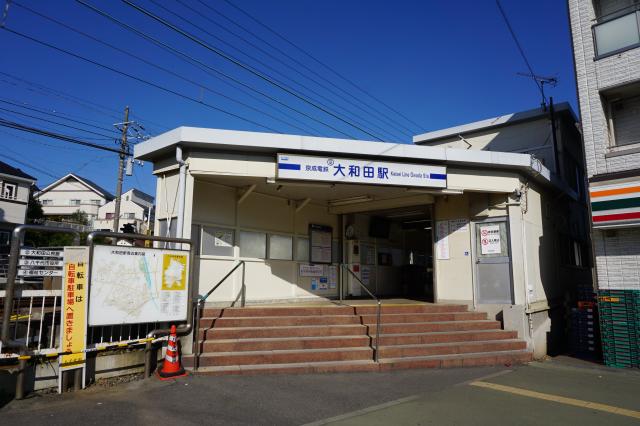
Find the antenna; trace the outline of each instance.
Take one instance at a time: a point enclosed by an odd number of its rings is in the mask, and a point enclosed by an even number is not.
[[[532,78],[540,88],[542,99],[542,106],[546,111],[546,97],[544,92],[544,88],[545,84],[552,87],[556,87],[558,83],[558,79],[555,77],[544,76],[538,75],[531,73],[518,72],[517,75],[524,77]]]

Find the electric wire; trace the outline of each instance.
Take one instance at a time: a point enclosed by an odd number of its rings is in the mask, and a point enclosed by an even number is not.
[[[405,115],[388,104],[364,89],[350,79],[346,77],[333,68],[317,58],[288,39],[241,8],[237,5],[228,0],[223,0],[223,1],[243,14],[288,44],[331,72],[338,77],[385,107],[418,128],[420,132],[425,130],[423,127]],[[345,91],[346,94],[350,93]]]
[[[315,102],[324,107],[329,108],[327,105],[317,100],[319,98],[330,104],[347,117],[373,133],[371,127],[375,128],[387,137],[396,138],[397,136],[393,135],[393,129],[391,132],[372,122],[368,119],[359,114],[349,110],[316,90],[301,82],[287,75],[263,61],[249,54],[199,25],[195,23],[190,19],[160,4],[155,0],[148,0],[153,4],[191,26],[206,34],[210,37],[230,47],[244,56],[268,69],[302,89],[307,91],[306,96],[310,93],[316,96],[316,99],[311,98]],[[185,8],[206,21],[217,25],[217,23],[185,3],[180,0],[175,0]],[[252,46],[260,50],[278,62],[282,62],[268,52],[264,52],[259,46],[252,44]],[[294,68],[282,63],[286,66],[306,78],[309,78]],[[279,83],[285,85],[281,80],[273,79]]]
[[[184,94],[125,72],[77,54],[65,49],[11,29],[5,26],[3,30],[23,38],[65,54],[110,71],[155,88],[201,105],[254,125],[276,133],[281,133],[276,130],[268,126],[234,113],[205,102],[196,99]]]
[[[546,106],[546,97],[541,83],[536,79],[535,74],[531,65],[517,37],[499,0],[496,0],[496,4],[505,23],[510,33],[512,38],[516,45],[518,50],[528,69],[531,74],[532,78],[539,90],[541,94],[544,103]]]
[[[8,155],[7,155],[3,152],[4,153],[0,153],[0,157],[2,157],[12,161],[23,166],[43,174],[50,177],[54,179],[59,179],[59,176],[56,176],[43,169],[27,163],[15,158]]]
[[[307,98],[294,90],[284,85],[279,83],[269,76],[240,61],[217,48],[203,41],[199,38],[180,28],[175,25],[140,6],[127,0],[120,0],[124,3],[148,17],[210,51],[215,54],[232,63],[279,89],[307,104],[344,123],[374,138],[379,141],[383,141],[380,138],[348,120],[347,120]]]
[[[23,105],[19,103],[10,101],[11,100],[0,99],[0,103],[3,103],[11,105],[31,111],[38,112],[38,113],[58,118],[87,126],[100,130],[109,131],[113,131],[115,130],[98,126],[83,121],[67,118],[58,114],[53,113],[37,108],[30,106]]]
[[[220,81],[231,85],[230,81],[279,105],[306,118],[348,137],[353,137],[329,124],[305,112],[295,108],[280,100],[236,78],[231,75],[213,67],[155,38],[120,20],[92,5],[82,0],[76,0],[76,2],[82,5],[127,30],[184,60],[198,67],[212,76],[219,76]],[[287,117],[300,122],[289,114]],[[280,112],[284,115],[286,113]]]
[[[263,114],[277,121],[307,133],[307,130],[279,118],[267,112],[261,110],[241,101],[235,99],[225,94],[193,80],[183,76],[183,75],[166,68],[151,61],[147,60],[132,52],[104,41],[85,32],[70,26],[58,20],[42,14],[28,7],[15,3],[18,6],[40,17],[56,24],[66,29],[82,36],[111,49],[164,72],[193,85],[200,89],[204,89],[214,94],[244,107],[258,113]]]
[[[120,150],[89,142],[84,141],[70,136],[42,129],[11,121],[4,118],[0,117],[0,127],[5,127],[39,135],[72,143],[85,146],[103,150],[120,154]],[[126,155],[132,155],[129,151]]]
[[[6,108],[0,107],[0,111],[10,112],[10,113],[42,121],[64,127],[76,130],[103,137],[109,139],[114,139],[118,136],[114,135],[107,135],[100,133],[95,132],[77,127],[64,124],[56,121],[50,120],[40,117],[14,110]]]
[[[308,74],[303,73],[294,66],[288,65],[272,54],[236,32],[204,15],[198,14],[204,19],[216,25],[240,40],[276,61],[280,62],[298,74],[311,81],[345,102],[365,113],[376,117],[390,126],[397,132],[404,135],[413,136],[414,132],[402,124],[394,120],[390,120],[389,117],[361,99],[348,92],[314,70],[271,43],[262,37],[231,18],[219,10],[206,3],[201,0],[196,1],[217,15],[249,34],[298,66],[303,68],[309,73],[317,77],[317,79],[312,77]],[[359,103],[354,102],[334,90],[328,86],[332,86]],[[193,8],[188,6],[181,0],[175,0],[180,4],[193,10]],[[370,112],[358,104],[358,103],[370,109]],[[318,80],[328,83],[324,84]],[[401,128],[405,130],[397,129]]]

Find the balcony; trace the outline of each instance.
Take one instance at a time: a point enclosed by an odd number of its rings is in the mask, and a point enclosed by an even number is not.
[[[593,26],[593,35],[595,46],[596,59],[600,59],[609,56],[614,55],[633,48],[640,47],[640,10],[630,11],[626,9],[622,12],[608,15],[599,19],[597,24]]]

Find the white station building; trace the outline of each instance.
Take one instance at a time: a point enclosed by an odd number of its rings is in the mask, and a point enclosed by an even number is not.
[[[446,302],[464,303],[503,321],[505,328],[517,330],[538,356],[546,354],[554,307],[561,304],[568,285],[589,278],[589,270],[566,266],[560,260],[561,234],[555,231],[586,212],[572,207],[580,196],[531,154],[235,131],[180,127],[135,146],[135,158],[153,162],[157,179],[155,228],[158,234],[192,238],[197,244],[195,293],[204,294],[241,260],[246,262],[244,294],[241,273],[236,272],[206,300],[214,306],[235,306],[243,296],[248,304],[303,302],[366,297],[346,268],[354,272],[371,291],[380,298],[409,298],[437,303]],[[466,128],[469,140],[479,128]]]

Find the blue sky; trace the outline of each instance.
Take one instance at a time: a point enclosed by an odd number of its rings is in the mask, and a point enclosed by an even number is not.
[[[178,96],[55,51],[7,31],[0,31],[2,50],[0,73],[0,118],[54,131],[114,148],[112,125],[120,120],[125,105],[130,105],[133,116],[153,135],[181,125],[246,130],[281,132],[374,140],[371,134],[387,141],[411,143],[410,135],[539,106],[541,97],[532,80],[516,75],[527,70],[493,0],[447,2],[362,0],[284,1],[231,0],[236,4],[401,114],[397,114],[301,53],[222,0],[202,0],[209,8],[196,0],[131,0],[136,4],[164,18],[262,73],[357,127],[352,126],[279,89],[138,12],[121,1],[85,0],[99,9],[176,49],[209,68],[207,72],[179,59],[72,0],[45,1],[15,0],[9,10],[5,27],[88,58],[182,95]],[[502,0],[503,6],[536,73],[558,77],[559,85],[546,91],[556,102],[569,101],[576,108],[574,75],[565,2],[556,0],[523,1]],[[77,172],[111,190],[115,189],[117,155],[0,127],[1,159],[36,176],[40,187],[69,172]],[[134,177],[125,177],[125,188],[136,187],[153,194],[155,181],[149,164],[136,168]],[[129,52],[131,56],[116,51],[27,11],[26,7]],[[240,91],[226,80],[213,78],[211,67],[263,93]],[[18,112],[84,129],[77,130],[22,115]],[[243,119],[220,112],[215,108],[229,111]],[[264,40],[281,51],[273,50]]]

